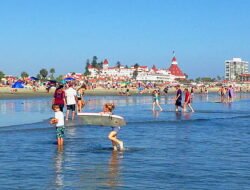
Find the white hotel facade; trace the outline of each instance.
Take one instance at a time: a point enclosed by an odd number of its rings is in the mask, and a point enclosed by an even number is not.
[[[137,70],[138,74],[136,78],[137,81],[152,82],[172,82],[176,80],[174,79],[185,79],[185,76],[179,68],[175,56],[172,60],[172,63],[169,69],[158,69],[154,66],[155,67],[150,68],[147,66],[139,66],[138,68],[134,68],[133,66],[129,68],[127,68],[121,65],[118,69],[118,67],[111,67],[110,68],[109,63],[106,58],[103,63],[103,68],[101,71],[97,71],[97,69],[92,67],[91,64],[88,68],[91,74],[89,75],[92,77],[98,77],[96,76],[105,77],[110,77],[113,79],[123,79],[127,78],[131,79],[133,76],[134,71]]]
[[[236,80],[238,79],[240,75],[244,74],[248,74],[248,62],[246,61],[244,61],[240,58],[234,58],[231,60],[226,60],[225,63],[225,79],[231,81]]]

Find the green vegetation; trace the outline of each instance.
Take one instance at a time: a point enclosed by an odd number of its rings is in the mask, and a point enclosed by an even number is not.
[[[56,69],[52,68],[50,70],[50,79],[54,80],[54,76],[55,70]]]
[[[26,72],[24,70],[21,74],[21,77],[24,79],[28,77],[30,75]]]
[[[134,66],[135,70],[133,73],[133,79],[137,79],[135,78],[138,76],[138,72],[139,64],[137,62]]]
[[[120,69],[121,65],[120,61],[117,61],[116,66],[118,69],[120,73]]]
[[[90,64],[89,58],[88,60],[87,58],[85,69],[84,75],[86,76],[91,74],[91,73],[88,68],[89,68]]]
[[[91,64],[90,63],[89,59],[87,59],[85,69],[84,75],[86,76],[91,74],[88,69],[88,68],[90,65],[94,68],[96,68],[98,73],[100,73],[100,72],[103,67],[103,62],[99,62],[99,64],[97,60],[98,60],[97,56],[93,56]]]
[[[43,68],[44,69],[41,69],[39,73],[41,74],[39,75],[43,78],[40,79],[44,80],[47,79],[48,71],[47,70]]]
[[[56,79],[57,82],[61,82],[63,79],[63,75],[59,75]]]
[[[3,77],[4,78],[5,75],[3,71],[0,71],[0,81]]]

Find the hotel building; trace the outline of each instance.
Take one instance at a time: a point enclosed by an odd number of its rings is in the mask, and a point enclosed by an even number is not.
[[[240,79],[240,75],[249,73],[248,72],[248,62],[246,61],[244,61],[240,58],[234,58],[231,60],[226,60],[225,63],[225,79],[231,81],[235,80],[239,80]]]

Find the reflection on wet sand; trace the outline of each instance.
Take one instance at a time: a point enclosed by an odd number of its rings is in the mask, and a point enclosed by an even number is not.
[[[191,114],[193,113],[188,112],[184,112],[183,115],[186,120],[189,120],[191,118]]]
[[[58,146],[57,155],[56,153],[55,162],[55,185],[56,189],[60,189],[64,186],[64,182],[63,167],[63,146]]]
[[[158,110],[153,110],[153,116],[154,118],[158,118],[160,113],[160,111]]]
[[[182,116],[182,113],[178,111],[176,113],[175,111],[176,119],[177,120],[181,120]]]
[[[109,161],[108,170],[108,178],[107,185],[110,187],[116,187],[121,185],[120,169],[120,163],[123,156],[123,153],[118,151],[112,151],[111,157]]]

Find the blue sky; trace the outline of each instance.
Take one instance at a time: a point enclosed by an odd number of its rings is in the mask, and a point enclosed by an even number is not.
[[[250,1],[246,0],[132,0],[31,0],[1,0],[0,5],[0,69],[6,74],[20,75],[23,70],[34,76],[43,68],[55,68],[57,75],[69,72],[84,72],[86,60],[96,55],[100,61],[107,58],[112,66],[118,61],[129,66],[137,63],[150,66],[155,65],[161,68],[168,68],[171,62],[173,49],[175,51],[178,62],[183,71],[188,74],[191,79],[201,76],[209,76],[213,77],[224,75],[224,60],[240,56],[243,60],[250,61],[250,16],[249,11]]]

